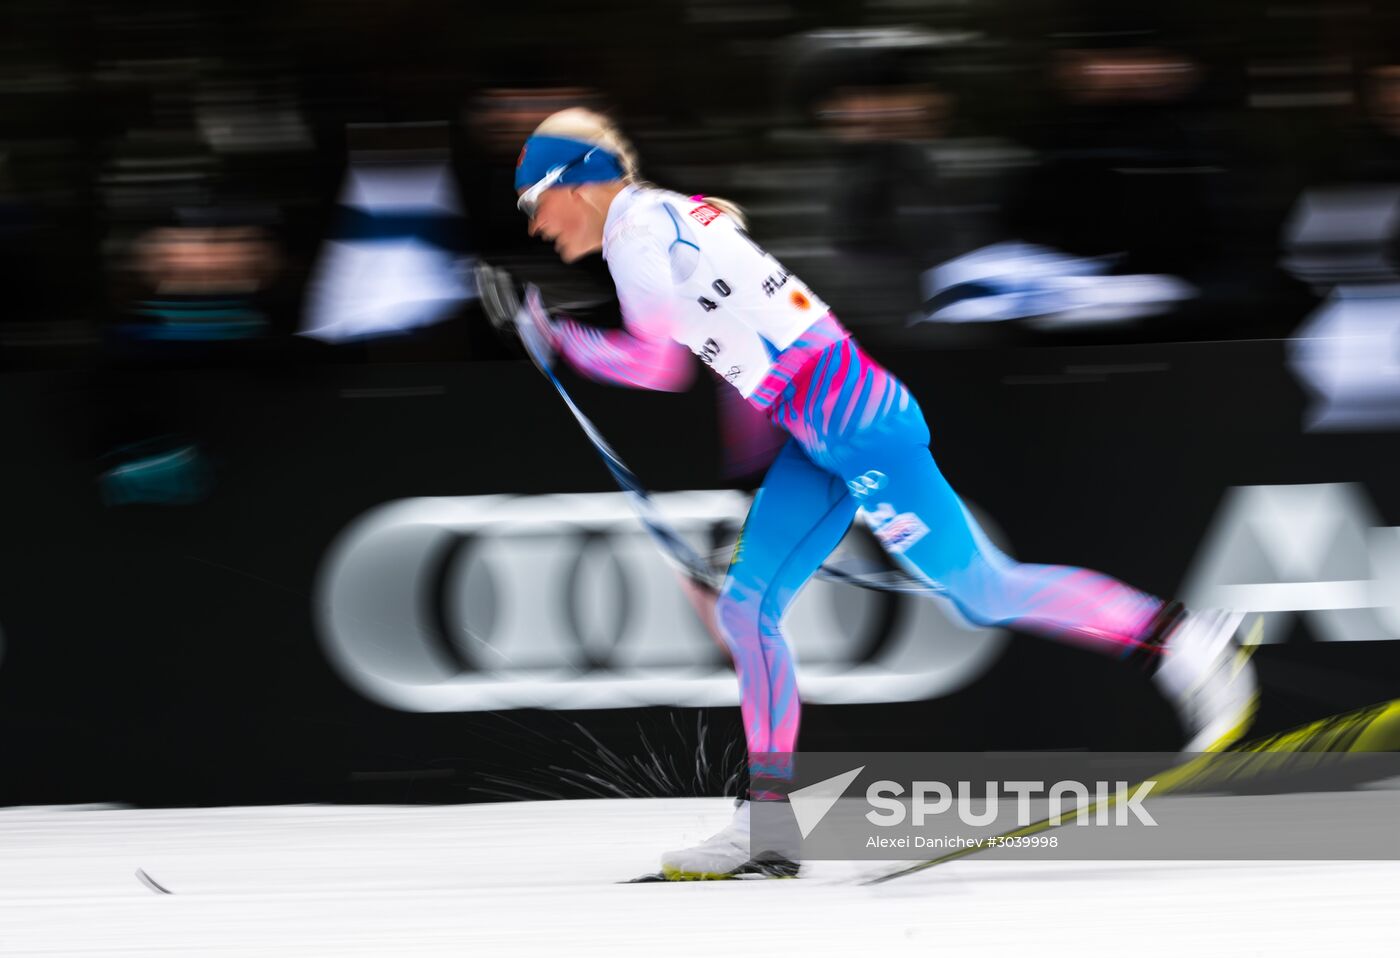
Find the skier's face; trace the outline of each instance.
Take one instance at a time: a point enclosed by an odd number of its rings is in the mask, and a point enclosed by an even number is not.
[[[529,223],[530,234],[554,243],[556,251],[564,262],[573,262],[601,248],[602,235],[601,222],[594,205],[587,202],[577,187],[566,186],[547,189],[540,195]]]

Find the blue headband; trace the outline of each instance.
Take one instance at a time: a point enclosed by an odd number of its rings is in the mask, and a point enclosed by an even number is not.
[[[568,170],[557,182],[562,185],[609,181],[624,178],[622,163],[615,155],[593,144],[568,138],[534,134],[527,139],[517,162],[515,188],[519,190],[534,185],[552,169],[578,160],[593,150],[592,155]]]

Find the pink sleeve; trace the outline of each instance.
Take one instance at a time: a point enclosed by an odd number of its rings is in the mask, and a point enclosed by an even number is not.
[[[694,364],[689,350],[667,337],[644,336],[632,323],[625,330],[604,330],[563,319],[553,325],[556,349],[582,374],[596,380],[638,388],[677,392],[688,389],[694,377]]]
[[[601,330],[565,320],[555,325],[556,349],[582,374],[594,379],[633,387],[677,392],[690,388],[696,369],[690,351],[674,339],[674,315],[679,306],[665,237],[657,232],[665,213],[650,209],[631,216],[614,234],[604,253],[616,287],[625,329]]]

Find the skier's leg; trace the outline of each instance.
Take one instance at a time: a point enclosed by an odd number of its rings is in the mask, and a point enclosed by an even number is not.
[[[779,410],[779,417],[818,463],[844,478],[872,528],[887,550],[909,570],[948,598],[969,621],[980,625],[1011,624],[1035,632],[1111,650],[1131,650],[1170,624],[1180,609],[1099,573],[1073,567],[1022,563],[1009,558],[990,543],[939,470],[928,448],[930,436],[920,408],[903,383],[848,341],[828,350],[811,376]]]
[[[841,480],[811,462],[796,441],[790,441],[782,450],[757,493],[741,533],[717,605],[717,622],[731,649],[739,679],[741,710],[750,757],[765,753],[790,753],[796,742],[801,712],[792,654],[781,632],[781,618],[801,588],[843,537],[857,508]],[[782,774],[783,769],[750,767],[751,773]]]
[[[1100,572],[1069,566],[1026,563],[1013,560],[992,544],[943,476],[926,447],[887,444],[869,462],[884,477],[880,488],[863,493],[861,510],[878,539],[899,562],[942,592],[970,622],[982,625],[1008,624],[1031,632],[1111,651],[1131,652],[1156,630],[1171,626],[1178,609]]]
[[[716,608],[716,621],[730,648],[739,679],[741,711],[749,757],[750,778],[786,778],[792,773],[791,752],[795,748],[801,711],[793,657],[781,631],[782,616],[807,580],[844,535],[857,508],[841,480],[812,463],[795,440],[779,453],[753,503],[736,547]],[[763,847],[753,847],[750,837],[750,801],[740,802],[728,826],[696,846],[664,852],[661,861],[663,874],[672,879],[724,878],[750,871],[782,875],[797,873],[798,841],[791,835],[765,835]],[[750,788],[750,799],[781,799],[772,790]],[[758,756],[767,754],[769,761],[760,765]]]

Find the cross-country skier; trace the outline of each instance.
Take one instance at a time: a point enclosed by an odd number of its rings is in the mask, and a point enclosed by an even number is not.
[[[606,117],[574,108],[549,116],[525,142],[514,182],[532,234],[551,241],[566,263],[601,250],[616,286],[625,328],[605,331],[564,320],[544,321],[542,331],[557,354],[590,378],[643,389],[684,390],[694,374],[693,354],[790,436],[753,500],[717,603],[716,620],[736,666],[748,754],[789,753],[796,748],[800,706],[792,657],[780,627],[793,598],[844,536],[858,509],[888,554],[974,624],[1002,625],[1152,660],[1154,681],[1178,709],[1192,752],[1216,749],[1239,737],[1252,717],[1257,697],[1255,678],[1236,638],[1244,613],[1186,610],[1090,570],[1017,562],[993,547],[943,476],[929,451],[930,434],[919,405],[903,384],[866,354],[814,291],[750,239],[739,210],[723,200],[672,193],[640,179],[635,150]],[[695,847],[664,853],[661,870],[671,878],[720,878],[755,870],[749,848],[749,804],[745,799],[726,828]]]

